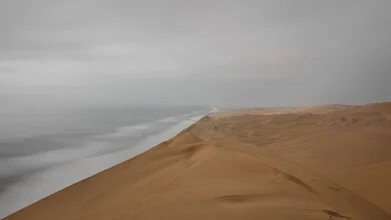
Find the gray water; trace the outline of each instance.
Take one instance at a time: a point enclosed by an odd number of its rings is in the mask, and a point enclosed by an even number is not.
[[[33,109],[0,109],[0,218],[8,215],[67,186],[121,162],[136,155],[173,136],[213,109],[209,107],[176,107],[142,106],[123,106],[119,107],[100,107]]]

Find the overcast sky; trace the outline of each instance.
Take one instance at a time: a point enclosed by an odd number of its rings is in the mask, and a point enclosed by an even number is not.
[[[128,0],[0,0],[0,105],[11,105],[23,103],[56,104],[60,103],[81,104],[204,104],[222,106],[269,106],[306,105],[328,103],[361,103],[391,100],[391,0],[321,0],[279,0],[261,1],[199,0],[195,1],[175,0],[136,1]]]

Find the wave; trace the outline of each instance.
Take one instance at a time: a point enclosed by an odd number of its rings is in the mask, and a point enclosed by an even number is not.
[[[167,117],[146,123],[139,124],[121,127],[116,128],[114,132],[112,132],[96,136],[96,138],[110,139],[127,138],[131,138],[146,136],[159,132],[173,125],[172,124],[181,122],[195,116],[204,115],[210,112],[214,112],[214,107],[211,111],[201,110],[193,111],[189,113],[172,116]]]
[[[158,121],[163,122],[178,122],[177,117],[171,116],[172,117],[167,117],[160,120]]]
[[[116,129],[114,132],[108,133],[102,135],[94,136],[97,138],[118,138],[128,136],[138,136],[142,134],[142,130],[143,131],[150,129],[152,125],[151,123],[144,123],[146,124],[141,124],[128,126],[116,128]]]

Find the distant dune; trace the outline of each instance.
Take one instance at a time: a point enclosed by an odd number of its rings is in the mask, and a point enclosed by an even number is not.
[[[7,220],[86,219],[109,219],[113,220],[138,219],[257,219],[280,220],[284,219],[355,220],[391,220],[391,103],[378,103],[361,106],[334,105],[313,107],[265,110],[228,110],[217,112],[205,117],[175,137],[136,157],[69,187],[30,206],[6,218]]]

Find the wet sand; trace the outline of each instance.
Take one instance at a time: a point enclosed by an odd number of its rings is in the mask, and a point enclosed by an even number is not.
[[[273,219],[277,220],[288,219],[367,219],[380,220],[391,219],[391,103],[379,103],[360,106],[331,105],[314,107],[267,110],[227,110],[207,116],[175,137],[138,156],[71,186],[48,197],[6,218],[7,220],[16,219],[116,219]]]

